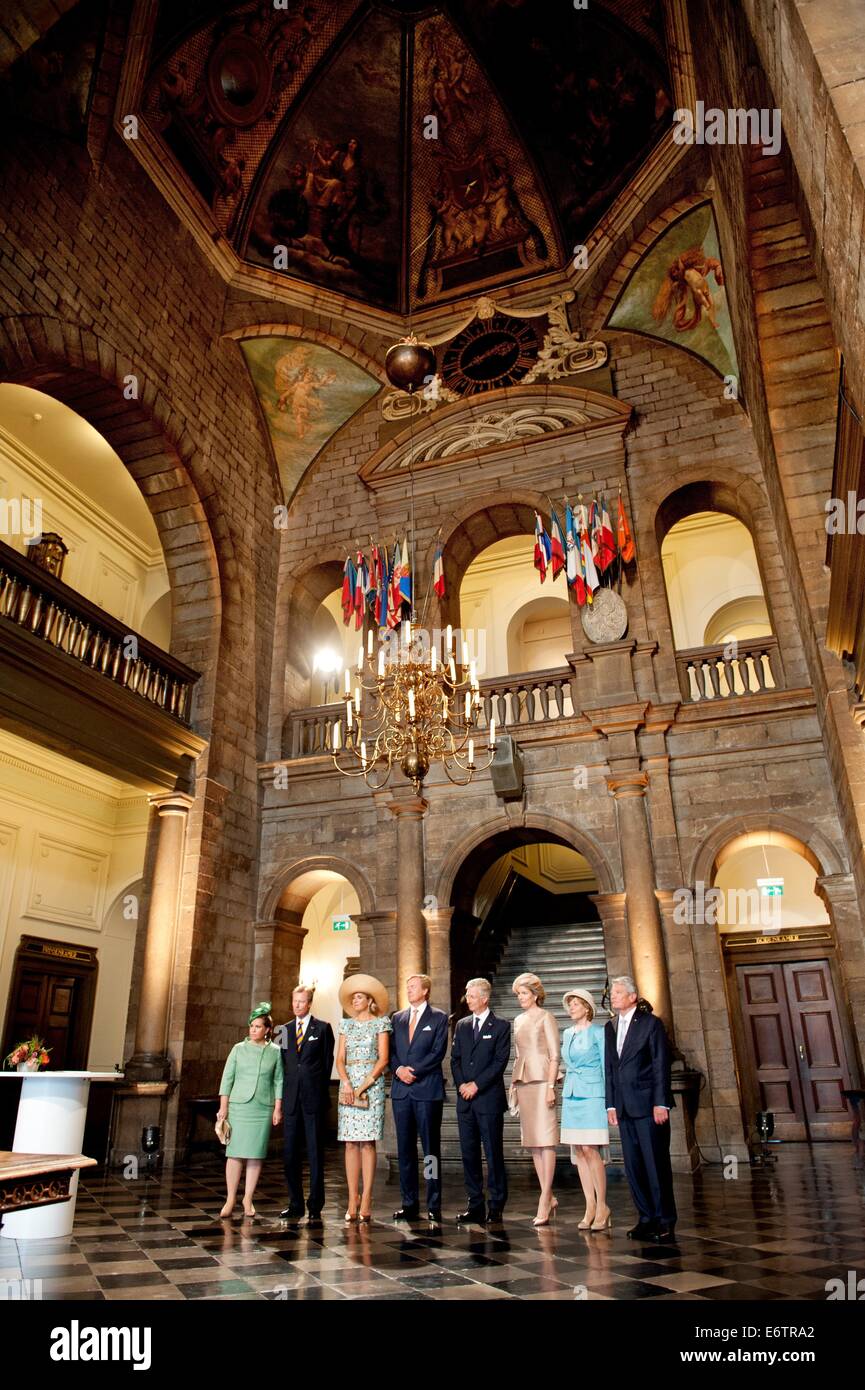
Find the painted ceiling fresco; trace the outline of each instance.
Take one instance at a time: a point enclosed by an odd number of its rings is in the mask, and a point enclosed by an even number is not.
[[[355,363],[328,348],[283,336],[249,338],[240,344],[255,387],[281,478],[286,504],[290,501],[308,466],[326,442],[379,388],[379,382]]]
[[[285,9],[260,0],[229,8],[195,0],[170,6],[163,0],[143,111],[209,206],[216,225],[247,261],[396,311],[563,265],[670,124],[672,107],[658,0],[596,0],[584,11],[561,0],[287,0]]]
[[[635,267],[607,321],[608,327],[632,330],[682,346],[704,360],[722,376],[739,376],[716,224],[710,203],[705,203],[676,221],[661,235]]]

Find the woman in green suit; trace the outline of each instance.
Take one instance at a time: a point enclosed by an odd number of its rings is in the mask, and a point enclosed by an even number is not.
[[[234,1208],[244,1160],[247,1164],[243,1206],[244,1215],[252,1217],[256,1214],[252,1201],[268,1146],[270,1129],[282,1123],[283,1067],[281,1049],[271,1041],[273,1027],[270,1002],[258,1004],[249,1016],[249,1036],[231,1049],[220,1083],[220,1103],[217,1121],[228,1119],[231,1131],[226,1151],[227,1200],[220,1213],[221,1217],[230,1217]]]

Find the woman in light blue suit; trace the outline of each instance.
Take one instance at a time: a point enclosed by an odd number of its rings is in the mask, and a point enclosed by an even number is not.
[[[561,1063],[564,1070],[563,1099],[561,1119],[561,1143],[570,1145],[572,1161],[577,1168],[586,1202],[586,1213],[578,1225],[581,1230],[602,1231],[611,1227],[611,1214],[606,1202],[606,1179],[604,1163],[600,1150],[609,1144],[605,1093],[604,1028],[593,1023],[596,1008],[592,993],[583,989],[571,989],[563,997],[563,1005],[572,1020],[572,1026],[565,1030],[562,1042]]]

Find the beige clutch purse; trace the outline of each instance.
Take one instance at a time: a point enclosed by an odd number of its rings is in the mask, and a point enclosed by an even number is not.
[[[507,1097],[509,1110],[510,1115],[515,1118],[519,1115],[519,1111],[518,1098],[515,1084],[512,1083],[509,1088]]]
[[[225,1146],[229,1141],[231,1137],[231,1126],[227,1118],[217,1118],[215,1125],[215,1132],[220,1142]]]

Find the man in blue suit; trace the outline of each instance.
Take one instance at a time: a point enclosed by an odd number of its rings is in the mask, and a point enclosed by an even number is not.
[[[420,1137],[426,1183],[428,1220],[441,1222],[441,1123],[445,1093],[442,1066],[448,1043],[447,1014],[429,1004],[431,980],[425,973],[409,976],[406,982],[409,1007],[392,1015],[393,1032],[391,1054],[392,1080],[391,1095],[397,1140],[402,1206],[394,1214],[394,1220],[417,1220],[419,1213],[419,1191],[416,1143]]]
[[[503,1077],[510,1057],[511,1029],[509,1022],[495,1017],[490,1008],[491,985],[486,979],[475,978],[466,985],[466,1002],[472,1013],[457,1023],[451,1051],[451,1068],[458,1091],[457,1118],[469,1209],[456,1217],[459,1222],[492,1223],[501,1221],[508,1193],[503,1144],[504,1113],[508,1107]],[[487,1161],[489,1209],[485,1210],[481,1151],[482,1145]]]
[[[628,1232],[629,1238],[662,1242],[672,1240],[677,1219],[670,1158],[670,1112],[672,1105],[670,1048],[663,1022],[654,1016],[649,1005],[639,1000],[634,982],[629,976],[613,979],[609,999],[617,1019],[607,1022],[605,1042],[606,1100],[609,1124],[619,1126],[627,1181],[639,1215],[638,1224]]]

